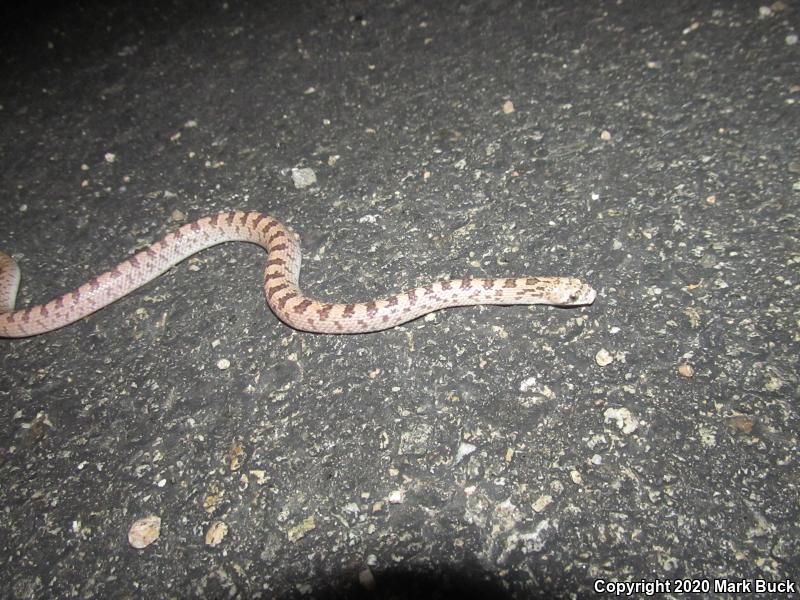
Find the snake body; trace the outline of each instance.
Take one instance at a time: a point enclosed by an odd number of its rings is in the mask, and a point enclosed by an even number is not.
[[[79,287],[44,304],[20,310],[13,310],[21,274],[14,260],[0,251],[0,337],[27,337],[55,330],[83,318],[123,297],[154,279],[188,257],[206,248],[228,241],[242,241],[256,244],[266,249],[268,255],[264,278],[264,289],[268,305],[278,318],[295,329],[318,333],[362,333],[388,329],[445,307],[485,304],[505,305],[536,304],[575,306],[592,304],[596,291],[578,279],[563,277],[534,277],[485,279],[467,278],[435,282],[381,299],[362,303],[339,304],[322,302],[304,295],[299,288],[301,253],[299,243],[289,229],[274,217],[258,212],[229,212],[206,217],[181,227],[153,245]]]

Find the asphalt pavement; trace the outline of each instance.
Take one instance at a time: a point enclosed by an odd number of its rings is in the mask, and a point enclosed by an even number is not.
[[[301,282],[306,292],[327,301],[360,302],[447,277],[580,276],[599,292],[594,305],[572,309],[538,306],[451,308],[382,333],[343,336],[300,333],[279,322],[263,301],[263,251],[247,244],[227,244],[202,252],[114,305],[56,332],[19,340],[0,340],[0,597],[14,599],[63,598],[437,598],[732,597],[796,597],[800,576],[799,409],[800,293],[800,3],[739,2],[518,1],[112,2],[31,3],[3,8],[0,65],[0,249],[14,256],[24,273],[17,305],[33,306],[77,287],[187,222],[222,211],[251,210],[271,213],[298,234],[304,250]]]

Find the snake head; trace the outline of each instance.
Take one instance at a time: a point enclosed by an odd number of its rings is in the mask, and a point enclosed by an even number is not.
[[[576,306],[591,305],[595,300],[597,292],[590,285],[585,283],[578,279],[571,279],[570,285],[566,286],[563,292],[564,301],[558,303],[562,306]]]

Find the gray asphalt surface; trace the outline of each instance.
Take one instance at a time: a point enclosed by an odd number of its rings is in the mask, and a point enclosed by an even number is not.
[[[736,598],[736,591],[791,597],[800,573],[798,434],[800,119],[800,4],[796,2],[505,2],[229,2],[112,2],[4,8],[0,63],[0,248],[14,255],[24,272],[18,306],[31,306],[75,287],[198,216],[234,209],[269,211],[299,233],[304,249],[303,285],[310,294],[334,301],[364,300],[447,276],[579,275],[600,292],[587,308],[499,307],[452,309],[384,333],[345,337],[302,334],[285,327],[266,307],[261,286],[264,254],[243,243],[207,250],[117,304],[65,329],[25,340],[0,340],[0,595],[4,598],[574,598],[619,591],[618,597],[642,597],[652,590],[680,599],[689,591]],[[130,529],[144,517],[160,518],[160,534],[142,550],[129,544]],[[298,188],[292,169],[312,169],[317,183]]]

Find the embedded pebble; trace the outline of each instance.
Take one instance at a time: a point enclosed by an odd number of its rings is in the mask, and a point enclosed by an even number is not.
[[[212,492],[206,495],[203,502],[203,506],[206,511],[210,516],[213,512],[217,509],[221,503],[224,496],[224,490],[219,490],[214,488]]]
[[[742,415],[734,415],[736,416],[727,417],[726,422],[729,427],[737,431],[748,434],[751,433],[755,424],[755,420],[752,416]]]
[[[396,490],[391,492],[387,498],[390,504],[400,504],[404,502],[405,492],[402,490]]]
[[[424,422],[412,423],[410,428],[401,434],[400,438],[399,453],[405,455],[413,455],[420,456],[424,455],[428,452],[434,430],[431,424]]]
[[[251,469],[248,473],[255,478],[257,485],[263,485],[267,480],[265,471],[260,469]]]
[[[532,507],[535,512],[539,513],[545,510],[553,501],[552,496],[548,495],[542,495],[533,503]]]
[[[227,370],[231,365],[231,364],[230,360],[226,359],[223,358],[218,361],[217,364],[218,369],[223,370]]]
[[[768,374],[768,379],[764,386],[764,389],[771,392],[778,391],[784,384],[783,378],[774,373],[770,373],[772,374]]]
[[[502,109],[504,114],[510,114],[515,112],[515,108],[513,103],[510,99],[503,103]]]
[[[221,543],[229,530],[228,525],[221,521],[214,521],[206,532],[205,539],[205,544],[214,547]]]
[[[687,378],[691,378],[694,374],[694,370],[692,366],[688,363],[684,363],[679,365],[677,370],[680,375]]]
[[[316,184],[317,180],[315,172],[309,168],[293,168],[291,172],[292,179],[294,184],[297,189],[303,189]]]
[[[697,430],[700,441],[703,445],[709,448],[716,447],[717,443],[716,434],[716,430],[708,426],[702,425],[698,426]]]
[[[596,363],[600,366],[606,366],[612,363],[614,359],[612,355],[605,349],[603,348],[596,353],[595,358]]]
[[[604,411],[604,422],[608,423],[612,421],[616,423],[617,427],[626,435],[631,433],[637,429],[639,424],[638,421],[627,408],[609,408]]]
[[[310,531],[316,528],[314,516],[310,516],[299,524],[293,527],[287,532],[287,536],[290,542],[295,542],[302,538]]]
[[[454,464],[457,464],[467,456],[471,454],[476,450],[476,446],[470,443],[462,442],[459,446],[454,460]]]
[[[243,445],[239,441],[235,441],[229,449],[227,457],[228,465],[231,471],[236,471],[240,469],[242,465],[242,462],[245,456],[245,450]]]
[[[693,21],[690,25],[682,30],[682,35],[686,35],[699,29],[700,25],[700,23],[696,21]]]
[[[151,515],[135,521],[128,531],[128,540],[131,546],[138,549],[142,549],[148,546],[160,537],[161,518],[155,515]]]

